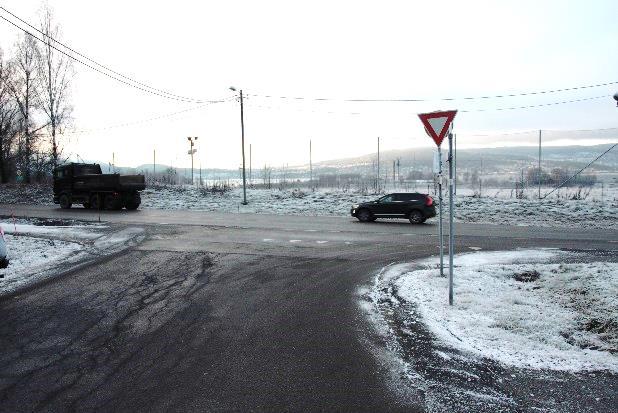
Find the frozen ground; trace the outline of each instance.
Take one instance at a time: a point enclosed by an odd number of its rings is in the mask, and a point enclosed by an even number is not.
[[[535,199],[535,190],[527,189],[524,194],[526,199],[516,199],[513,189],[485,188],[482,197],[474,196],[475,190],[463,187],[458,188],[458,195],[456,199],[456,221],[464,222],[535,226],[551,226],[597,228],[618,228],[618,191],[614,184],[606,187],[582,188],[563,188],[542,201]],[[236,213],[349,216],[351,204],[373,200],[381,196],[353,190],[323,189],[312,191],[305,189],[248,189],[247,194],[249,205],[242,206],[242,188],[235,188],[227,192],[206,192],[192,186],[157,186],[147,188],[142,194],[142,208],[159,209],[187,209]],[[0,203],[38,203],[51,204],[51,191],[42,187],[22,187],[13,185],[0,188]],[[388,192],[407,190],[414,191],[414,187],[404,188],[388,188]],[[443,202],[446,215],[448,202],[446,197]],[[418,187],[418,191],[427,192],[427,188]],[[549,188],[543,188],[543,193],[549,192]]]
[[[189,187],[161,187],[147,189],[142,196],[142,207],[160,209],[192,209],[223,212],[349,216],[349,211],[352,204],[378,199],[379,195],[362,193],[356,191],[324,190],[313,191],[305,190],[252,189],[248,191],[249,205],[241,205],[242,189],[234,189],[228,192],[203,194],[197,189]],[[534,199],[515,199],[496,197],[485,197],[481,198],[461,195],[456,198],[456,221],[461,222],[468,222],[521,225],[608,228],[618,228],[618,199],[609,199],[609,194],[603,201],[590,199],[584,200],[563,199],[554,197],[539,201]],[[448,202],[445,197],[443,202],[446,215]]]
[[[4,230],[9,261],[8,267],[0,270],[0,295],[12,292],[54,275],[59,267],[68,268],[123,248],[133,239],[140,236],[142,230],[137,228],[126,228],[120,231],[110,233],[105,225],[93,225],[69,220],[65,221],[37,219],[14,219],[0,216],[0,227]]]
[[[0,270],[0,294],[11,291],[28,282],[40,271],[56,264],[76,254],[84,248],[80,243],[57,240],[40,238],[23,235],[5,235],[8,254],[9,264],[7,268]]]
[[[440,342],[473,357],[493,359],[506,365],[523,368],[575,371],[608,370],[618,373],[618,262],[579,262],[578,255],[552,250],[517,250],[519,251],[478,252],[455,256],[455,304],[449,307],[447,298],[448,282],[446,277],[440,277],[436,258],[417,263],[413,268],[393,267],[386,276],[394,280],[394,294],[405,301],[413,304],[420,320]]]

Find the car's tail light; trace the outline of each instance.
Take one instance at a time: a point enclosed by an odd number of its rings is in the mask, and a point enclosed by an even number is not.
[[[432,206],[434,202],[432,197],[428,196],[426,196],[426,206]]]

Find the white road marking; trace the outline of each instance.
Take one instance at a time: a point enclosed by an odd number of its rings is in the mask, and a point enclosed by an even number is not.
[[[290,243],[295,243],[300,242],[303,240],[294,239],[293,240],[289,240]]]
[[[342,231],[334,230],[330,230],[327,232],[332,233],[338,233]]]
[[[275,240],[273,239],[266,238],[262,240],[264,241],[262,242],[270,242]]]
[[[472,250],[477,251],[483,249],[480,247],[467,247]]]
[[[353,242],[345,241],[346,246],[347,245],[351,245],[352,243]]]
[[[330,241],[316,241],[317,244],[322,244],[327,243]]]
[[[318,231],[314,229],[311,229],[307,230],[303,230],[306,232],[316,232]]]

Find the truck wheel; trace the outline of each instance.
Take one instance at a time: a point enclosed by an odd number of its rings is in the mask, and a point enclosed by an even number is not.
[[[117,195],[115,195],[110,193],[105,195],[103,204],[105,209],[110,210],[118,210],[122,208],[122,203],[121,198]]]
[[[419,211],[418,210],[414,210],[409,213],[408,218],[411,224],[421,224],[424,220],[423,214]]]
[[[125,206],[127,210],[135,210],[138,208],[141,203],[141,197],[139,193],[137,192],[133,192],[135,193],[127,194],[125,201]]]
[[[101,198],[100,194],[93,194],[90,198],[90,208],[96,210],[100,210],[102,205]]]
[[[66,194],[62,194],[59,198],[59,203],[61,208],[64,209],[70,209],[72,205],[70,197]]]

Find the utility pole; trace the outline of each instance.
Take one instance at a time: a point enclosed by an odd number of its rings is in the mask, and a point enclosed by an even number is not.
[[[113,173],[115,173],[115,152],[112,153],[113,157],[112,161]]]
[[[245,165],[244,134],[244,114],[243,99],[243,95],[242,90],[239,90],[240,104],[241,126],[241,134],[242,156],[242,168],[243,190],[243,200],[242,204],[247,206],[246,189],[246,176]],[[234,91],[238,90],[234,87],[230,87],[230,90]]]
[[[200,188],[203,184],[202,177],[202,168],[201,159],[200,161],[200,186],[199,184]]]
[[[312,164],[312,143],[311,138],[309,144],[309,148],[310,174],[310,188],[313,189],[313,183]]]
[[[380,190],[380,144],[380,139],[378,136],[377,141],[377,150],[378,148],[377,155],[377,180],[376,185],[377,191],[379,194]]]
[[[194,154],[196,153],[196,149],[193,148],[195,144],[195,143],[198,139],[198,137],[187,137],[187,141],[188,140],[190,144],[190,148],[188,152],[188,153],[191,157],[191,185],[195,184],[194,183]]]
[[[399,181],[401,181],[400,174],[400,158],[397,158],[397,177]]]
[[[250,143],[250,167],[249,180],[251,186],[252,180],[252,146]]]
[[[483,159],[481,155],[480,162],[480,166],[479,185],[479,198],[483,197],[482,196],[482,185],[483,167]]]
[[[153,149],[153,181],[155,180],[156,172],[156,149]]]
[[[393,160],[393,188],[395,188],[396,182],[396,162],[397,161]]]
[[[538,198],[540,201],[541,197],[541,175],[542,177],[541,168],[541,158],[542,132],[543,131],[539,130],[539,147],[538,168],[538,174],[537,178],[538,182]]]

